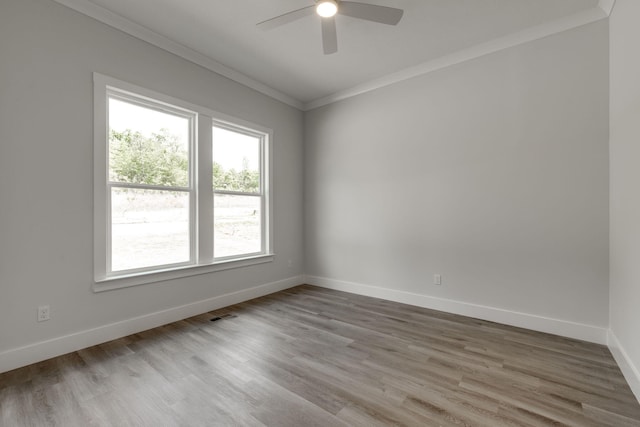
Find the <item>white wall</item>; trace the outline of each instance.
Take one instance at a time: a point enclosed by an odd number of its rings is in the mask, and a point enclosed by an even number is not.
[[[305,118],[305,219],[306,273],[310,282],[440,308],[603,342],[608,319],[608,22],[602,21],[476,59],[308,112]],[[432,274],[442,273],[442,286],[432,285]]]
[[[487,307],[481,314],[521,312],[526,325],[545,330],[548,318],[579,326],[576,335],[608,326],[608,102],[607,25],[606,20],[419,77],[307,113],[304,158],[302,113],[247,88],[47,0],[8,0],[0,2],[0,371],[130,331],[130,325],[150,325],[176,316],[295,283],[301,273],[306,249],[306,273],[324,284],[339,281],[376,286],[395,295],[420,296]],[[275,129],[275,263],[96,294],[92,292],[92,75],[93,70]],[[632,146],[629,138],[612,141],[612,282],[612,327],[638,365],[640,350],[632,329],[639,292],[633,290],[633,246],[638,229],[632,218],[639,204],[632,197]],[[35,321],[36,306],[50,303],[53,319],[42,324]],[[631,102],[613,88],[612,124],[616,122],[616,98],[621,106]],[[303,245],[303,160],[305,172],[305,240]],[[443,286],[431,285],[431,274],[443,273]],[[638,136],[632,120],[626,120],[627,136]],[[633,69],[622,81],[631,84]],[[621,74],[627,66],[611,64]],[[240,290],[240,295],[215,299]],[[625,34],[634,30],[626,23]]]
[[[638,53],[638,41],[640,37],[640,3],[636,0],[617,0],[610,21],[611,102],[610,107],[610,163],[611,171],[610,194],[610,215],[611,219],[610,234],[610,327],[613,334],[611,345],[616,357],[636,395],[640,400],[640,119],[640,57]]]
[[[66,350],[78,343],[90,344],[95,337],[107,338],[130,331],[125,322],[105,331],[101,327],[133,318],[145,326],[217,304],[211,298],[269,283],[278,282],[266,290],[298,283],[303,270],[302,185],[303,122],[302,113],[270,98],[48,0],[1,0],[0,9],[0,371]],[[92,292],[93,213],[92,208],[92,75],[94,71],[108,75],[274,129],[275,239],[276,258],[273,263],[96,294]],[[36,323],[36,307],[43,303],[51,304],[51,321]],[[145,323],[139,317],[162,311]],[[79,339],[61,337],[79,333]],[[85,335],[81,332],[99,328]],[[170,310],[187,305],[176,312]],[[290,258],[294,267],[287,267]]]

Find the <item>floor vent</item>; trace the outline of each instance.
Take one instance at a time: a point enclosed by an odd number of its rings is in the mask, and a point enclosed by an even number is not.
[[[238,316],[232,314],[226,313],[228,314],[223,314],[215,317],[209,320],[212,322],[213,322],[228,318],[234,318]]]

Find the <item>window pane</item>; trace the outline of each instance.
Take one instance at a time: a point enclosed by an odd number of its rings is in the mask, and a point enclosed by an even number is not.
[[[112,271],[116,271],[187,262],[190,260],[189,205],[189,193],[184,192],[112,188],[111,196],[112,212]]]
[[[189,182],[189,149],[190,119],[130,103],[114,98],[109,98],[109,180],[117,182],[186,187]]]
[[[217,190],[239,191],[256,193],[260,192],[260,138],[213,126],[213,187]]]
[[[261,196],[243,196],[214,194],[214,256],[217,258],[261,252],[262,248],[261,241]]]

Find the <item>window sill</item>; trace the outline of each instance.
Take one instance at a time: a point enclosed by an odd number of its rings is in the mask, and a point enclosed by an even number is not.
[[[225,270],[245,267],[265,263],[272,262],[274,258],[274,254],[267,254],[232,260],[228,260],[220,261],[205,265],[193,265],[177,267],[163,270],[150,271],[132,274],[112,276],[95,280],[93,287],[94,292],[100,292],[140,285],[159,282]]]

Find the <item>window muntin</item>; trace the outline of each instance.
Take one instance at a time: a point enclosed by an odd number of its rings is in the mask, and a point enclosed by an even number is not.
[[[269,202],[270,152],[271,131],[263,127],[174,98],[99,74],[94,72],[94,250],[95,292],[273,261],[272,206]],[[214,185],[213,149],[219,154],[215,158],[222,165],[237,169],[231,183]],[[141,154],[158,154],[159,150],[164,155],[160,168],[148,168],[155,163]],[[226,221],[226,232],[233,225],[232,233],[216,233],[215,223],[221,224]],[[224,145],[235,140],[231,157],[223,155]],[[138,165],[131,170],[122,159],[134,157]],[[238,137],[240,141],[221,137],[219,132]],[[218,137],[214,146],[213,133]]]

